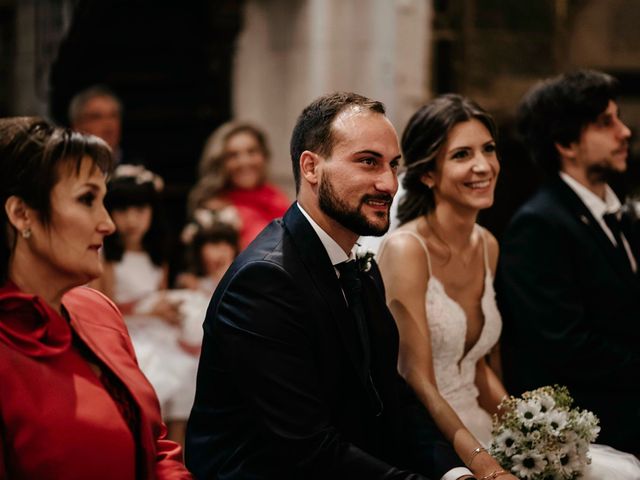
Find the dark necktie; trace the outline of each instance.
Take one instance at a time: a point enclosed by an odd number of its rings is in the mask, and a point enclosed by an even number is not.
[[[362,296],[362,283],[360,279],[357,265],[355,261],[347,261],[335,265],[340,275],[340,283],[350,310],[355,321],[362,352],[362,363],[361,367],[364,374],[367,390],[373,411],[376,416],[381,415],[383,408],[383,403],[373,382],[370,369],[371,357],[370,344],[365,311]]]
[[[358,272],[356,261],[347,261],[335,265],[340,274],[340,282],[350,310],[355,320],[363,355],[363,366],[364,372],[368,373],[370,365],[370,353],[369,338],[364,307],[362,299],[362,284]]]
[[[621,221],[616,213],[608,213],[603,215],[603,219],[613,235],[615,239],[616,243],[616,251],[618,252],[618,256],[623,259],[626,265],[630,266],[629,258],[625,247],[622,238],[623,229]]]

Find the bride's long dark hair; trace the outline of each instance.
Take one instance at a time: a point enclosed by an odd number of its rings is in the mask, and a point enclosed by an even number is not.
[[[397,215],[400,225],[426,214],[435,207],[435,201],[433,193],[421,180],[424,174],[435,169],[435,160],[440,150],[444,145],[452,128],[459,123],[475,119],[481,122],[488,130],[495,141],[497,137],[497,131],[493,118],[481,107],[473,101],[463,96],[456,94],[445,94],[434,99],[423,106],[411,117],[403,133],[401,143],[406,170],[402,182],[406,194],[400,199]]]

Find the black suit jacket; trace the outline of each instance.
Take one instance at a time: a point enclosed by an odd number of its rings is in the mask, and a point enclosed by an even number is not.
[[[282,220],[273,221],[235,261],[216,290],[206,316],[195,403],[188,423],[186,453],[186,465],[200,479],[324,478],[413,479],[424,478],[396,467],[409,467],[438,477],[461,463],[396,371],[398,336],[395,324],[385,304],[382,281],[376,266],[362,276],[371,352],[371,377],[382,403],[382,409],[367,387],[368,373],[361,370],[361,350],[354,320],[349,311],[333,267],[324,247],[309,223],[294,203]]]
[[[599,441],[629,451],[640,452],[640,310],[640,281],[625,259],[616,253],[614,246],[585,205],[561,178],[557,177],[545,186],[516,213],[503,239],[498,269],[497,292],[504,323],[502,344],[506,385],[514,394],[554,382],[568,386],[578,406],[593,410],[601,419],[602,432]],[[631,245],[637,245],[635,238],[629,238]]]

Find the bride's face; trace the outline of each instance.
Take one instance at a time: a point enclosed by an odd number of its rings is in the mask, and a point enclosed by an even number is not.
[[[495,142],[487,128],[479,121],[475,119],[456,124],[450,131],[446,142],[441,149],[436,159],[435,169],[425,174],[422,178],[423,183],[431,188],[434,194],[436,206],[444,202],[460,207],[473,210],[481,210],[489,207],[493,204],[495,187],[500,168],[497,156]]]

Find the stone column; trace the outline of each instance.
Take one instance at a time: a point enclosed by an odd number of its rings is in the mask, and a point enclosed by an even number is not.
[[[247,0],[245,6],[244,29],[239,36],[233,75],[233,112],[236,119],[254,121],[268,132],[273,154],[270,177],[293,196],[294,192],[288,148],[291,131],[298,115],[304,106],[320,95],[337,90],[354,91],[384,102],[390,119],[400,131],[412,113],[429,96],[430,42],[432,10],[430,0]]]

